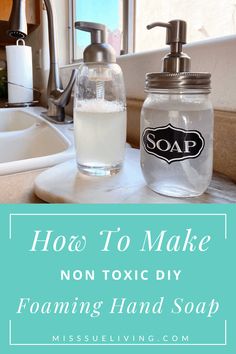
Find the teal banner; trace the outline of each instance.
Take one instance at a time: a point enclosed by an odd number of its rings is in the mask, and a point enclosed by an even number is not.
[[[90,205],[2,205],[0,214],[1,226],[0,240],[1,280],[0,323],[0,354],[85,353],[128,353],[224,354],[236,352],[235,286],[236,214],[236,205]]]

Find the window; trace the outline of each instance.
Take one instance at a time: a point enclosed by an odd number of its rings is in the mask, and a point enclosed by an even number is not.
[[[129,22],[131,11],[131,4],[135,1],[125,0],[73,0],[73,10],[74,14],[73,19],[73,23],[80,20],[81,21],[96,22],[105,24],[108,29],[108,41],[115,49],[117,56],[123,53],[128,53],[130,50],[128,42]],[[77,30],[74,30],[74,59],[82,59],[84,49],[90,44],[90,37],[89,33]]]

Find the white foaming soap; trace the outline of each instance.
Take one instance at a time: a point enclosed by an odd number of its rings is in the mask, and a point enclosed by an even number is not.
[[[80,107],[74,109],[74,115],[75,136],[76,144],[76,152],[80,166],[95,172],[97,168],[97,174],[103,174],[107,168],[119,166],[122,164],[124,157],[124,150],[126,139],[126,112],[122,105],[111,102],[93,99],[95,100],[87,100],[82,103]]]

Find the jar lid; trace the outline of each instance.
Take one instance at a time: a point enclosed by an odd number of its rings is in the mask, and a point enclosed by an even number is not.
[[[148,91],[154,89],[194,89],[201,89],[210,91],[211,87],[211,73],[204,73],[182,72],[177,73],[159,72],[155,73],[150,73],[146,74],[146,81],[145,90]]]

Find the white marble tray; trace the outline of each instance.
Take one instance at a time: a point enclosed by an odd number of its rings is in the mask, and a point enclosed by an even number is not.
[[[139,150],[131,149],[127,149],[124,167],[120,173],[111,177],[91,177],[83,175],[78,172],[75,160],[71,160],[47,170],[38,176],[35,181],[35,192],[38,197],[43,200],[50,203],[72,203],[87,204],[112,203],[116,204],[123,203],[133,203],[138,204],[151,203],[177,203],[181,204],[186,203],[236,203],[236,185],[232,182],[222,177],[214,176],[212,183],[206,193],[199,197],[195,198],[171,198],[160,195],[150,190],[146,185],[141,172],[139,160]]]

